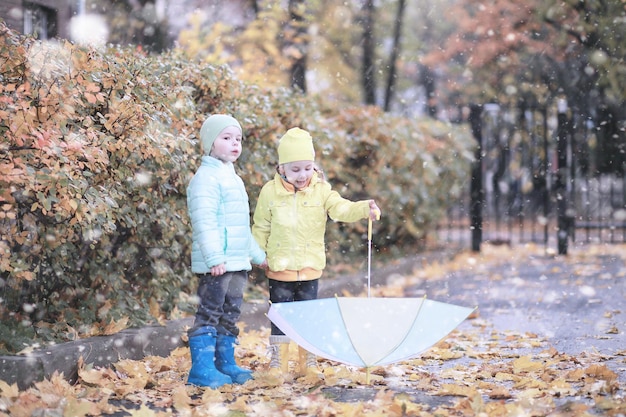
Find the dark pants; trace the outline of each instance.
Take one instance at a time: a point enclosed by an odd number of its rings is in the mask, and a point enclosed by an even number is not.
[[[198,275],[199,279],[199,284],[197,292],[199,299],[199,303],[193,327],[187,332],[190,334],[198,328],[207,326],[214,327],[219,335],[239,336],[239,329],[237,323],[240,317],[244,289],[248,276],[247,271],[236,271],[234,272],[227,272],[220,276],[213,276],[209,274]]]
[[[268,279],[270,298],[271,303],[276,303],[311,300],[317,299],[318,289],[318,279],[307,281],[303,281],[287,282]],[[285,335],[278,327],[271,323],[271,335]]]

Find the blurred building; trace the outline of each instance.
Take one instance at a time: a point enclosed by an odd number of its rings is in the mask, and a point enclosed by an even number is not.
[[[78,7],[81,0],[2,0],[0,3],[0,19],[4,20],[8,27],[16,31],[26,34],[32,34],[39,39],[48,39],[56,37],[70,39],[70,20],[73,14],[78,12]]]
[[[0,17],[10,29],[42,39],[61,38],[81,42],[85,36],[105,36],[92,33],[98,31],[99,25],[93,23],[93,18],[98,17],[106,22],[107,30],[105,42],[142,45],[153,50],[162,50],[173,45],[181,30],[188,27],[192,14],[201,13],[205,24],[209,26],[219,21],[226,22],[231,26],[237,28],[254,19],[256,12],[249,0],[66,0],[0,0]],[[87,28],[76,22],[76,17],[84,17]]]

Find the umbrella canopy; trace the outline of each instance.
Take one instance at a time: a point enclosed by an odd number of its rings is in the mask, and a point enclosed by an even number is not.
[[[372,220],[368,218],[368,250],[367,297],[339,297],[271,304],[267,315],[272,322],[300,346],[317,355],[335,361],[366,368],[368,384],[370,367],[388,364],[413,358],[446,336],[472,313],[475,309],[419,298],[379,298],[370,296],[371,269]]]
[[[474,309],[421,298],[336,297],[313,300],[272,304],[267,314],[270,320],[295,342],[312,353],[325,358],[347,364],[366,368],[407,360],[416,356],[436,343],[447,335],[471,314]]]

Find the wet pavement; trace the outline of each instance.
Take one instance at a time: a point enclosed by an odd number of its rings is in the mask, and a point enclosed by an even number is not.
[[[621,386],[626,382],[626,284],[626,257],[614,254],[623,247],[609,250],[577,248],[571,256],[555,256],[538,250],[521,252],[507,248],[485,248],[487,254],[455,253],[445,251],[411,256],[383,266],[373,262],[371,280],[373,294],[390,289],[400,289],[393,296],[424,297],[438,301],[478,308],[478,319],[464,321],[458,328],[461,332],[472,329],[477,320],[499,332],[535,333],[558,351],[575,355],[591,352],[604,357],[603,362],[618,374]],[[27,357],[0,357],[0,378],[23,388],[59,370],[70,380],[76,377],[78,357],[82,355],[86,363],[106,365],[125,358],[138,359],[151,354],[166,356],[173,349],[184,344],[179,337],[192,319],[171,321],[168,325],[128,330],[112,336],[93,338],[59,345],[36,352]],[[366,281],[365,272],[321,280],[320,298],[344,294],[363,295]],[[257,329],[268,326],[266,300],[244,303],[241,319],[248,329]],[[366,401],[376,394],[377,388],[364,386],[347,389],[340,387],[326,387],[326,394],[338,401]],[[417,401],[435,407],[451,398],[431,396],[415,390],[407,393]],[[390,378],[388,387],[394,390],[394,383]],[[395,390],[403,391],[400,384]]]
[[[617,374],[623,396],[626,380],[626,253],[621,253],[626,247],[608,247],[605,254],[601,248],[579,248],[572,250],[570,256],[555,256],[539,248],[517,252],[508,248],[486,247],[488,255],[465,253],[456,255],[453,268],[419,268],[420,259],[405,261],[396,266],[396,271],[378,270],[372,278],[378,288],[401,286],[405,297],[425,297],[439,301],[471,307],[478,306],[478,319],[467,320],[458,327],[459,332],[474,332],[478,322],[488,327],[481,333],[486,340],[491,333],[502,335],[518,334],[522,339],[526,334],[531,339],[545,341],[538,349],[515,348],[502,354],[525,355],[535,353],[549,347],[574,358],[593,357]],[[391,378],[387,383],[390,389],[407,394],[415,402],[428,405],[431,410],[454,401],[451,397],[427,395],[419,390],[408,388],[401,380],[396,383]],[[326,388],[339,401],[360,401],[375,398],[375,390],[368,392],[367,386],[346,390]],[[467,366],[474,359],[462,358],[449,364],[438,364],[428,370],[436,374],[447,366]],[[567,408],[567,400],[555,399],[555,403]],[[595,409],[592,414],[603,413]]]
[[[598,253],[591,255],[584,253],[584,246],[568,257],[537,253],[533,255],[484,264],[477,264],[471,255],[466,257],[466,267],[434,280],[426,280],[419,284],[406,288],[406,296],[426,296],[455,304],[479,306],[481,318],[490,322],[495,329],[510,331],[529,332],[541,335],[548,343],[559,351],[575,355],[587,350],[611,356],[626,349],[626,267],[623,256]],[[625,368],[622,356],[622,363],[614,367],[624,375]]]

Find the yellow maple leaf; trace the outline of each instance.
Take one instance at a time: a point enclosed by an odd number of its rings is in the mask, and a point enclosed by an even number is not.
[[[540,379],[533,376],[534,377],[521,377],[515,382],[514,387],[518,389],[528,389],[532,388],[539,389],[547,389],[547,384]]]
[[[570,371],[565,374],[565,380],[568,381],[573,382],[577,382],[582,381],[585,376],[585,370],[578,368],[580,369],[575,369]]]
[[[617,380],[618,376],[616,373],[611,370],[605,365],[591,365],[585,369],[585,374],[605,381],[609,382]]]
[[[63,410],[63,417],[74,417],[91,416],[100,414],[97,406],[93,403],[84,399],[80,399],[69,397],[68,396],[66,405]]]
[[[159,324],[164,325],[166,324],[166,320],[161,310],[160,304],[158,302],[154,297],[151,297],[149,301],[149,310],[152,317],[156,318]]]
[[[85,365],[81,356],[79,360],[78,369],[78,376],[81,381],[89,385],[109,388],[113,388],[115,382],[118,378],[112,370],[108,368],[95,369],[92,364]]]
[[[562,378],[558,378],[551,382],[549,388],[551,392],[559,394],[561,396],[575,395],[577,391],[571,386],[571,384],[566,381]]]
[[[103,329],[103,335],[110,335],[115,334],[127,328],[127,326],[129,319],[128,317],[122,317],[120,320],[116,321],[113,318]]]
[[[11,398],[16,398],[19,394],[19,389],[16,383],[10,385],[4,381],[0,379],[0,393],[1,393],[3,397],[13,399]]]
[[[238,411],[242,413],[246,413],[250,411],[248,404],[249,399],[247,397],[243,396],[238,396],[234,402],[229,404],[229,410],[232,411]]]
[[[190,409],[193,402],[191,398],[188,394],[185,386],[181,385],[182,386],[175,387],[171,394],[174,408],[176,409],[179,414],[186,414],[191,415],[191,411]]]
[[[516,375],[510,373],[504,372],[497,372],[495,376],[495,379],[501,381],[516,381],[520,379],[520,377]]]
[[[522,391],[517,394],[517,397],[523,399],[533,398],[537,398],[545,396],[545,392],[543,390],[535,388],[531,388]]]
[[[446,396],[459,396],[471,398],[478,394],[475,388],[467,386],[454,384],[443,384],[438,391],[434,393],[435,395]]]
[[[364,415],[365,411],[363,407],[363,404],[359,402],[360,403],[333,403],[334,408],[338,411],[336,415],[339,415],[349,417],[358,417]]]
[[[524,373],[537,371],[542,369],[546,366],[544,364],[539,362],[535,362],[531,360],[530,356],[523,356],[513,361],[513,369],[516,374],[520,373]]]
[[[490,399],[508,399],[512,398],[512,395],[510,391],[506,388],[502,386],[494,386],[487,394]]]
[[[143,361],[126,360],[122,360],[113,365],[118,372],[125,374],[127,378],[124,379],[124,383],[138,389],[144,388],[148,383],[151,376],[147,370],[146,365]]]
[[[526,415],[524,414],[509,414],[507,410],[507,404],[501,401],[496,402],[490,402],[485,405],[485,414],[488,416],[495,416],[516,415]]]

